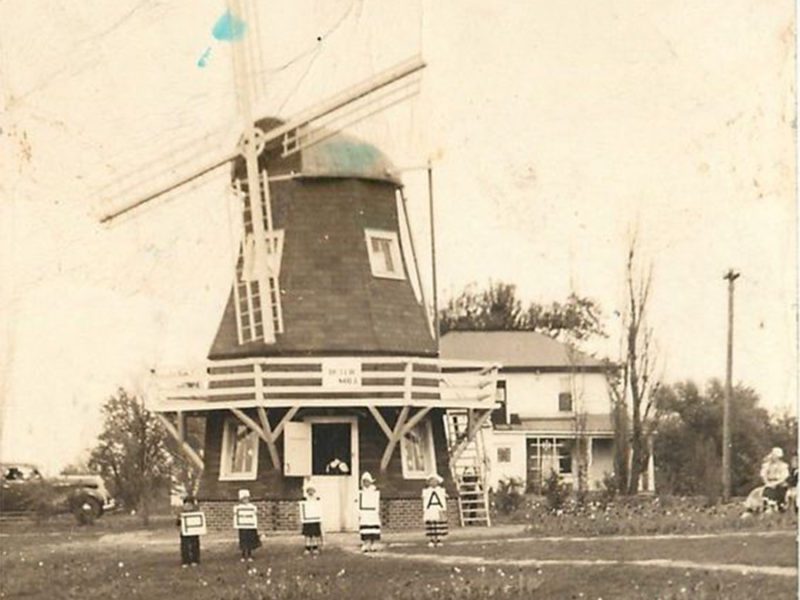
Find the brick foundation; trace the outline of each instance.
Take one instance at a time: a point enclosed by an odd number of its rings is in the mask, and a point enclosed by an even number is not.
[[[299,508],[296,501],[282,500],[253,500],[258,509],[258,515],[259,529],[265,531],[299,531]],[[201,509],[206,515],[208,528],[213,531],[227,530],[233,528],[233,507],[239,502],[228,500],[201,500]]]
[[[259,529],[263,531],[287,531],[298,532],[300,528],[298,505],[296,501],[284,500],[256,500],[252,502],[258,507]],[[381,499],[381,517],[383,529],[388,531],[397,530],[422,529],[423,525],[421,499],[398,498],[396,499]],[[238,502],[229,500],[205,500],[201,499],[201,510],[205,513],[209,530],[218,531],[231,529],[233,525],[233,507]],[[449,522],[451,528],[458,525],[458,518],[454,516],[455,507],[451,507]]]

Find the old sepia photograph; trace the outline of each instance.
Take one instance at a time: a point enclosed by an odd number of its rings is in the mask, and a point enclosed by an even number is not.
[[[789,0],[482,0],[0,0],[0,599],[289,600],[664,599],[798,598],[798,397],[797,4]]]

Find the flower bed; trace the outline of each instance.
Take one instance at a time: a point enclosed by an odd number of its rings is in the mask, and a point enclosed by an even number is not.
[[[704,498],[655,497],[649,496],[619,497],[610,502],[590,498],[581,504],[571,497],[559,509],[550,509],[544,497],[526,496],[520,507],[509,515],[496,514],[493,518],[495,524],[510,523],[527,524],[527,534],[596,536],[718,532],[748,529],[784,529],[798,526],[796,515],[787,513],[743,517],[744,507],[740,501],[725,505],[708,505]]]

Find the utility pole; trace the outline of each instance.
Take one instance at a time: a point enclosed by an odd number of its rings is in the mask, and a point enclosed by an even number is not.
[[[439,320],[437,279],[436,258],[435,223],[433,185],[433,174],[431,161],[429,159],[427,167],[428,190],[429,200],[429,210],[431,249],[432,273],[432,296],[434,315],[434,335],[438,347],[439,335]]]
[[[733,333],[734,303],[734,282],[741,275],[731,269],[722,278],[728,281],[728,325],[727,348],[726,381],[723,409],[722,456],[722,473],[723,501],[728,502],[731,495],[731,469],[730,458],[731,444],[730,415],[732,400]]]

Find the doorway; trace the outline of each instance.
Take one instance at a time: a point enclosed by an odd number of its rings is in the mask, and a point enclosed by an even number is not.
[[[307,419],[311,427],[311,450],[312,474],[309,478],[309,483],[314,486],[320,499],[322,508],[322,527],[325,532],[352,531],[357,529],[358,467],[358,431],[356,418],[334,417],[316,417]]]

